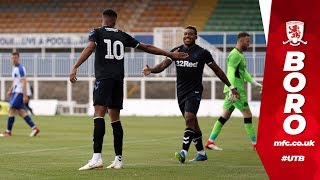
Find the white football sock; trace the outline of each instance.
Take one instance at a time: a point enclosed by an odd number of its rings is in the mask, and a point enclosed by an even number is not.
[[[99,159],[101,159],[101,153],[94,153],[91,161],[95,163],[98,162]]]
[[[120,155],[116,156],[115,155],[115,160],[120,161],[122,161],[122,156]]]
[[[184,152],[186,158],[187,154],[187,151],[185,150],[181,150]]]
[[[200,150],[202,151],[198,151],[199,154],[204,155],[206,154],[204,150]]]

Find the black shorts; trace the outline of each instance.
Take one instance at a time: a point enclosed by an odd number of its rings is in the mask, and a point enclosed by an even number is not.
[[[180,110],[182,114],[183,116],[185,112],[190,112],[196,115],[198,111],[200,105],[201,99],[201,97],[202,93],[197,91],[198,92],[192,92],[190,93],[186,96],[182,97],[178,97],[178,101]]]
[[[99,105],[104,106],[110,109],[114,108],[121,109],[123,108],[123,80],[107,79],[103,79],[101,80],[96,80],[94,85],[93,98],[93,105]]]

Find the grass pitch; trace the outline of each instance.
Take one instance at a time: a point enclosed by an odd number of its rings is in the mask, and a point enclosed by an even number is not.
[[[195,146],[191,145],[185,164],[179,164],[173,153],[180,150],[185,126],[182,117],[121,117],[124,130],[124,147],[123,155],[124,169],[120,170],[108,169],[84,171],[78,171],[77,169],[87,163],[93,154],[92,145],[93,121],[91,117],[83,116],[35,116],[34,120],[41,130],[37,137],[29,137],[30,129],[21,117],[16,117],[12,137],[0,137],[0,179],[106,179],[211,179],[268,179],[266,173],[256,152],[252,151],[249,139],[244,130],[242,118],[231,118],[226,124],[216,142],[224,151],[207,151],[208,161],[193,163],[187,162],[196,155]],[[103,156],[105,167],[109,165],[114,158],[112,127],[106,122],[106,134],[104,139]],[[207,140],[214,122],[217,118],[200,117],[199,120],[203,135],[203,143]],[[5,130],[8,116],[0,116],[0,128],[1,132]],[[254,123],[257,128],[257,121],[255,117]]]

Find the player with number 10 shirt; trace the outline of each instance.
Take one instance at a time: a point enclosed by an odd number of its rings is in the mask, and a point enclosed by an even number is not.
[[[187,53],[179,52],[168,52],[160,49],[152,45],[141,43],[126,33],[115,28],[117,18],[117,14],[114,10],[108,9],[103,12],[102,17],[102,26],[91,31],[89,35],[89,42],[87,46],[80,55],[69,76],[70,81],[74,84],[77,80],[76,75],[78,67],[85,61],[86,61],[95,49],[95,81],[93,97],[94,105],[94,118],[93,148],[94,152],[91,160],[85,165],[78,170],[86,170],[103,167],[102,154],[102,148],[105,131],[105,122],[104,117],[107,111],[108,112],[113,130],[115,159],[107,168],[121,169],[123,165],[122,160],[123,130],[120,119],[120,110],[122,109],[123,99],[124,58],[125,47],[137,48],[151,54],[162,55],[170,57],[174,59],[184,59],[189,56]]]

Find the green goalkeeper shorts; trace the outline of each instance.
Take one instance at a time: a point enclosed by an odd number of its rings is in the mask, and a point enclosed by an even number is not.
[[[226,109],[228,109],[233,111],[236,108],[240,110],[241,111],[246,109],[249,108],[247,97],[245,92],[240,91],[239,94],[240,92],[240,98],[236,101],[233,103],[229,102],[229,92],[225,93],[224,105],[222,106]]]

